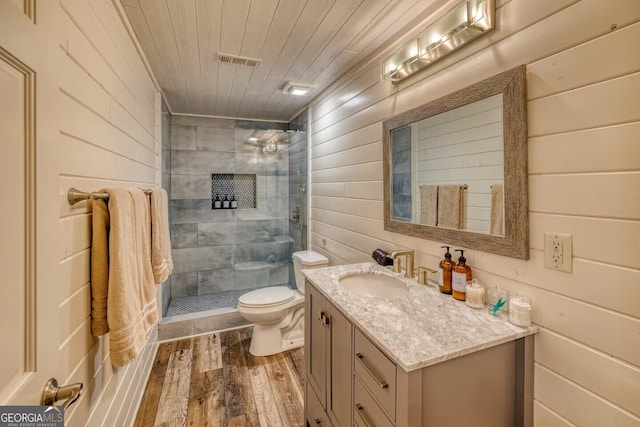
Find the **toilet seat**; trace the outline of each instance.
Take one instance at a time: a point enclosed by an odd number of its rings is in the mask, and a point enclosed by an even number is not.
[[[276,286],[256,290],[243,294],[239,299],[238,304],[245,307],[256,308],[265,308],[277,306],[288,303],[295,298],[295,292],[289,288],[284,286]]]

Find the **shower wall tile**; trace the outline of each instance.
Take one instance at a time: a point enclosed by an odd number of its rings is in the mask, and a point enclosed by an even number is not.
[[[171,150],[167,149],[162,149],[162,157],[161,161],[162,163],[162,167],[161,169],[163,174],[169,174],[171,170]]]
[[[171,199],[208,199],[210,205],[211,189],[211,177],[209,174],[193,175],[181,175],[171,174]]]
[[[171,129],[171,149],[190,150],[196,150],[196,127],[192,126],[185,126],[172,124]],[[172,122],[174,122],[173,117],[172,118]]]
[[[266,220],[260,221],[238,221],[237,226],[236,239],[236,243],[267,242],[271,240],[270,229],[270,221]]]
[[[289,264],[278,267],[272,268],[269,273],[269,285],[280,285],[289,283]]]
[[[198,273],[198,295],[210,294],[235,289],[235,270],[232,268],[221,269],[208,271],[202,271]]]
[[[265,165],[264,160],[262,155],[258,153],[241,153],[235,152],[235,169],[236,173],[254,173],[260,175],[265,175]]]
[[[267,286],[269,274],[269,268],[267,264],[264,267],[247,269],[235,269],[235,289],[244,289],[262,287]]]
[[[284,152],[279,152],[271,156],[265,163],[265,171],[267,175],[279,175],[288,176],[289,172],[289,167],[288,156]]]
[[[289,218],[289,197],[279,197],[277,198],[273,197],[269,197],[266,202],[266,206],[265,213],[272,218]]]
[[[206,117],[193,116],[185,115],[172,115],[171,121],[173,125],[174,124],[192,126],[212,127],[219,128],[226,128],[231,129],[235,127],[233,119],[226,119]]]
[[[290,244],[288,215],[290,183],[288,149],[273,155],[266,155],[245,141],[253,132],[255,123],[199,117],[173,115],[171,119],[171,151],[163,152],[163,163],[167,169],[164,179],[170,188],[170,217],[175,275],[177,279],[173,296],[204,295],[235,289],[244,289],[289,283]],[[211,172],[256,174],[256,191],[260,208],[249,210],[211,210]],[[274,129],[274,125],[258,121],[259,127]],[[298,151],[300,159],[306,157],[306,148]]]
[[[216,222],[214,223],[202,223],[198,224],[198,246],[201,247],[210,246],[231,245],[235,243],[236,239],[236,222]]]
[[[166,190],[169,195],[170,193],[170,175],[166,174],[163,174],[162,177],[162,188]]]
[[[288,176],[276,175],[267,175],[266,178],[266,197],[271,198],[276,197],[280,198],[289,196],[289,190],[288,183],[289,179]]]
[[[289,234],[289,222],[288,218],[286,219],[278,219],[270,221],[270,235],[272,240],[275,239],[275,236],[283,236]]]
[[[173,249],[186,248],[194,248],[198,246],[198,241],[197,237],[198,229],[198,224],[173,224],[170,226],[171,240],[171,245]]]
[[[235,146],[234,129],[229,129],[210,127],[197,127],[197,150],[202,151],[229,152],[233,153],[235,150]]]
[[[176,150],[171,150],[171,162],[172,174],[184,174],[188,175],[201,174],[210,174],[214,172],[225,173],[230,173],[234,172],[234,153],[224,152],[202,151]]]
[[[208,270],[214,270],[224,268],[232,268],[234,261],[234,257],[233,246],[227,245],[223,246],[219,246],[192,248],[176,249],[172,250],[172,254],[174,266],[174,272],[178,273],[187,272],[196,272]]]
[[[181,273],[177,273],[173,272],[175,273],[171,277],[171,293],[172,297],[176,297],[193,296],[198,294],[198,276],[196,272]]]
[[[235,263],[255,262],[258,261],[271,263],[276,262],[287,262],[289,258],[289,242],[270,242],[266,243],[261,243],[239,244],[235,246],[234,251]]]
[[[170,200],[170,220],[172,224],[183,223],[227,222],[231,222],[236,220],[236,210],[211,210],[211,204],[210,197],[207,199],[196,199]]]

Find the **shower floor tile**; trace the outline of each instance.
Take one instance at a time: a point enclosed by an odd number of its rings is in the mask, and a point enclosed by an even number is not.
[[[177,316],[191,313],[211,310],[225,308],[231,308],[235,309],[237,305],[239,297],[245,293],[257,289],[264,288],[262,287],[253,288],[238,290],[225,291],[212,294],[171,298],[169,304],[165,317]]]

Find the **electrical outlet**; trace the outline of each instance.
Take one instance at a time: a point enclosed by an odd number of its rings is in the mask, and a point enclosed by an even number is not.
[[[560,271],[571,272],[572,270],[572,235],[546,232],[544,242],[544,267]]]

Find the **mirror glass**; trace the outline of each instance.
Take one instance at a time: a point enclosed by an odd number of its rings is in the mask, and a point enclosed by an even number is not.
[[[526,121],[525,66],[520,66],[460,90],[383,122],[383,145],[385,230],[427,238],[445,243],[524,259],[528,258],[527,138]]]
[[[392,220],[452,228],[471,232],[504,236],[504,211],[503,198],[504,170],[502,109],[503,105],[503,94],[498,94],[391,130],[391,143]]]

